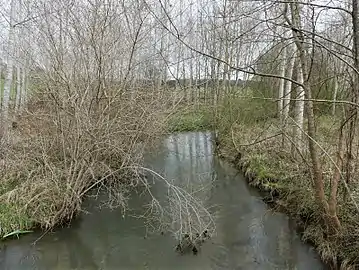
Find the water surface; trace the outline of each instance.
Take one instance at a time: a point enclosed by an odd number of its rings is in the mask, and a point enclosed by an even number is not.
[[[149,234],[144,225],[142,220],[122,213],[121,209],[111,210],[99,207],[99,202],[89,200],[85,203],[89,214],[84,214],[68,228],[64,228],[44,235],[38,234],[25,235],[18,240],[5,242],[0,252],[0,269],[8,270],[55,269],[82,269],[86,270],[109,269],[151,269],[156,270],[179,269],[207,270],[214,269],[248,270],[255,269],[288,269],[319,270],[325,268],[314,251],[307,245],[301,242],[293,227],[292,223],[283,213],[273,213],[262,201],[257,192],[249,188],[240,173],[224,162],[214,156],[211,141],[211,133],[196,132],[173,135],[166,139],[160,147],[146,157],[147,166],[160,173],[180,185],[189,184],[193,187],[207,186],[199,196],[208,205],[216,205],[216,220],[217,234],[204,244],[197,255],[180,255],[174,252],[175,241],[170,234]],[[136,196],[129,203],[135,214],[143,209],[144,199]],[[165,197],[166,187],[159,182],[153,188],[154,194],[159,197]]]

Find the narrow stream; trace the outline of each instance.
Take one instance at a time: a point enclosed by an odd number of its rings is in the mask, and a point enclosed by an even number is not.
[[[212,152],[211,133],[196,132],[173,135],[166,139],[156,152],[149,154],[146,158],[148,167],[181,184],[191,183],[192,186],[208,186],[200,196],[207,205],[216,205],[216,220],[217,234],[204,244],[197,255],[180,255],[174,251],[175,241],[170,234],[147,234],[143,220],[127,215],[123,218],[121,210],[111,210],[99,207],[98,201],[86,201],[86,207],[89,213],[83,215],[70,226],[45,235],[33,234],[23,236],[18,240],[4,242],[0,252],[0,269],[5,270],[39,269],[43,270],[62,269],[94,270],[141,269],[161,270],[174,269],[208,270],[225,269],[231,270],[272,269],[314,270],[326,269],[310,246],[302,243],[296,233],[291,222],[284,214],[274,213],[264,204],[256,191],[248,187],[242,175],[223,161],[215,157]],[[135,196],[130,202],[133,211],[140,210],[145,202]],[[166,190],[164,185],[158,184],[153,191],[156,196],[164,195]]]

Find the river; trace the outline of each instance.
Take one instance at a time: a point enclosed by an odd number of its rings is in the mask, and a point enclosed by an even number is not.
[[[189,254],[181,255],[174,251],[176,241],[170,234],[148,233],[143,221],[130,214],[123,215],[121,209],[112,210],[101,207],[98,201],[88,199],[85,204],[88,213],[84,213],[67,228],[62,228],[45,234],[37,233],[22,236],[19,240],[7,241],[2,245],[0,253],[0,269],[6,270],[39,269],[43,270],[62,269],[95,270],[140,269],[163,270],[171,269],[216,270],[226,269],[231,270],[278,269],[315,270],[326,269],[310,246],[301,242],[290,219],[284,214],[271,211],[257,192],[248,186],[242,174],[214,155],[211,142],[211,133],[194,132],[171,135],[153,152],[146,155],[146,166],[181,185],[188,183],[195,187],[206,186],[200,197],[208,206],[215,205],[216,213],[215,217],[216,233],[213,237],[204,243],[197,255]],[[144,199],[134,196],[130,201],[131,212],[141,211]],[[154,194],[160,196],[166,193],[165,186],[161,184],[154,184]]]

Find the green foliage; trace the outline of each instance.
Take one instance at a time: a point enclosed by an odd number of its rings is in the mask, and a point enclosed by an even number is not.
[[[4,237],[12,232],[25,230],[33,227],[33,222],[28,215],[22,206],[18,204],[13,203],[9,197],[7,200],[0,201],[0,237]],[[17,172],[9,175],[7,177],[3,177],[0,183],[0,194],[5,198],[11,195],[11,191],[15,189],[19,183],[19,181],[23,180],[22,176]],[[16,177],[20,177],[17,180]]]
[[[271,163],[269,157],[266,155],[260,154],[256,154],[249,157],[250,170],[254,172],[256,174],[256,178],[260,180],[269,179],[275,179],[278,175],[275,173],[278,172],[275,167]]]
[[[216,129],[221,133],[229,133],[230,129],[234,123],[241,124],[248,126],[252,126],[257,125],[266,121],[271,120],[276,117],[276,106],[275,102],[269,100],[245,98],[239,98],[234,97],[230,98],[227,98],[222,101],[217,117],[216,125]]]
[[[197,109],[190,109],[186,108],[186,109],[180,111],[176,113],[170,117],[167,123],[167,130],[172,133],[177,132],[198,131],[209,130],[213,128],[213,118],[209,110],[205,108]]]
[[[0,234],[3,239],[16,234],[20,234],[23,232],[30,232],[26,230],[34,226],[33,222],[29,216],[22,210],[21,206],[6,202],[2,202],[0,205],[0,224],[1,230]]]

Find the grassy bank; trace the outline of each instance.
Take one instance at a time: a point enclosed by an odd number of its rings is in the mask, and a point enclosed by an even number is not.
[[[309,164],[310,160],[308,152],[305,148],[298,156],[287,139],[283,140],[278,121],[273,115],[273,103],[251,100],[232,100],[232,110],[228,110],[229,106],[223,106],[219,121],[219,149],[220,155],[226,158],[245,173],[250,184],[260,190],[265,192],[265,201],[283,210],[297,220],[302,233],[302,239],[314,245],[324,262],[334,265],[338,270],[340,265],[345,269],[359,269],[359,225],[358,212],[348,197],[342,184],[339,189],[338,200],[339,218],[342,224],[342,230],[339,235],[328,237],[322,225],[313,190],[313,186]],[[334,156],[336,147],[335,141],[338,124],[334,118],[323,115],[318,120],[319,143],[324,151],[330,155]],[[329,195],[330,179],[332,174],[331,163],[327,155],[323,154],[321,158],[325,167],[326,194]],[[351,183],[350,188],[354,199],[359,202],[357,183]],[[231,122],[227,121],[230,117],[235,120]]]
[[[200,131],[209,130],[213,129],[213,113],[209,107],[203,107],[199,108],[192,106],[194,107],[184,107],[179,109],[168,118],[167,123],[167,131],[170,133],[182,132],[193,131]]]

